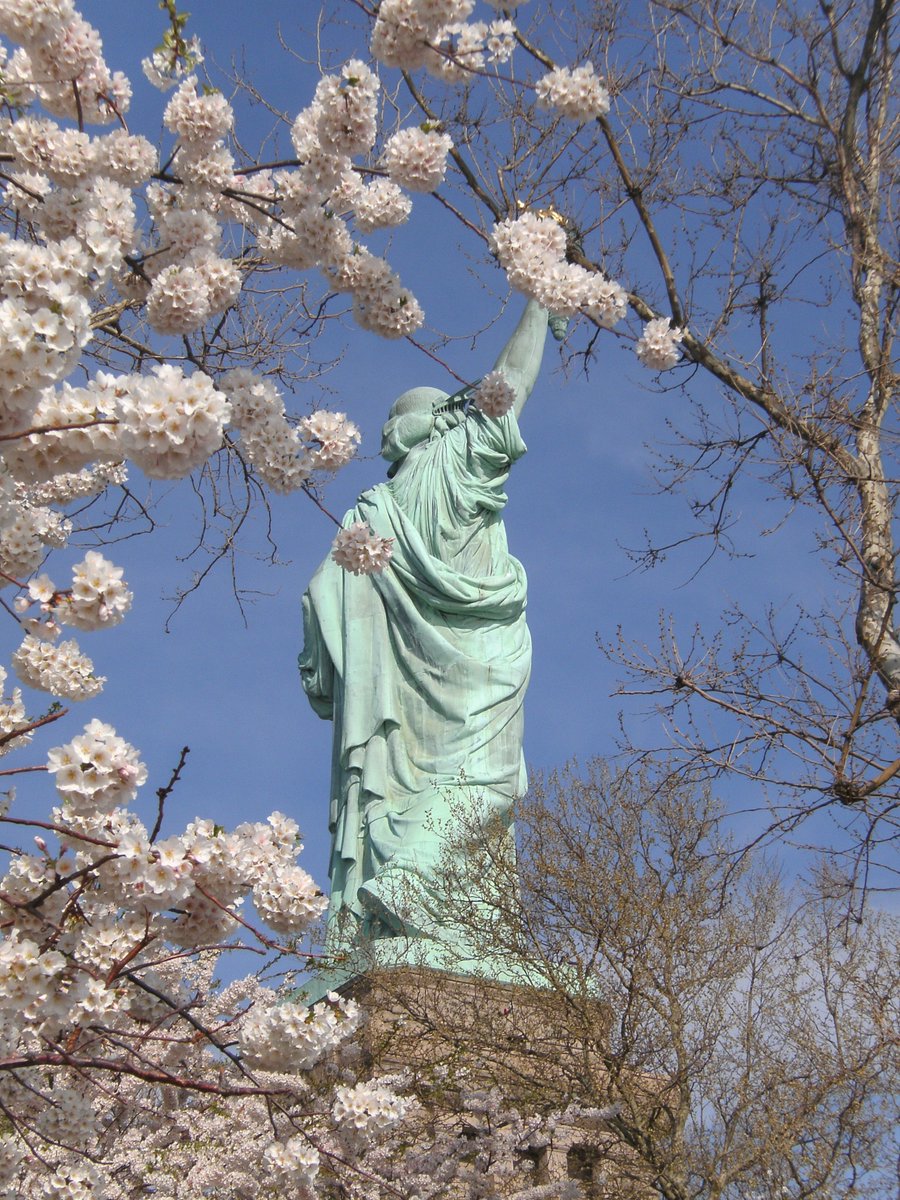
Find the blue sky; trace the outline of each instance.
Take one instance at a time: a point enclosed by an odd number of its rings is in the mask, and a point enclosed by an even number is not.
[[[802,521],[768,537],[759,556],[717,561],[695,577],[700,551],[674,555],[651,574],[634,574],[623,547],[640,546],[645,526],[666,540],[690,527],[683,500],[656,494],[646,446],[666,439],[665,420],[688,402],[680,389],[661,395],[628,346],[608,336],[588,377],[563,369],[559,350],[549,338],[543,372],[521,423],[529,454],[512,472],[506,521],[510,547],[527,568],[534,665],[526,712],[526,758],[538,769],[615,750],[620,708],[632,724],[647,721],[648,741],[666,740],[658,719],[615,697],[616,671],[596,649],[596,636],[611,637],[621,623],[635,641],[654,644],[660,610],[671,611],[685,633],[697,622],[711,629],[728,602],[739,597],[751,608],[766,600],[787,611],[801,590],[807,603],[827,586]],[[166,626],[173,591],[188,582],[198,515],[188,485],[159,489],[158,530],[150,537],[126,541],[111,552],[135,592],[135,607],[118,630],[83,638],[83,646],[109,681],[101,698],[78,706],[29,752],[69,739],[91,716],[100,716],[141,749],[151,771],[141,811],[146,817],[183,744],[192,748],[184,779],[169,803],[166,831],[175,832],[196,814],[228,826],[280,809],[298,819],[307,845],[304,864],[324,886],[329,842],[326,821],[331,731],[309,708],[299,685],[300,594],[331,543],[333,529],[302,494],[272,503],[279,567],[253,558],[265,539],[260,522],[238,555],[238,584],[255,595],[243,623],[227,570],[218,567]],[[488,369],[518,317],[522,299],[513,296],[503,317],[473,344],[465,339],[499,312],[507,296],[499,270],[458,250],[457,232],[431,198],[420,197],[411,222],[392,237],[389,258],[424,306],[429,327],[461,338],[446,350],[447,361],[464,377],[475,378]],[[327,487],[326,503],[340,515],[359,491],[383,479],[385,466],[377,456],[380,427],[394,397],[416,383],[453,388],[442,369],[409,344],[385,343],[348,322],[332,334],[331,353],[346,352],[336,369],[301,386],[289,406],[297,412],[323,405],[347,411],[363,430],[362,456]],[[317,75],[278,46],[276,27],[299,52],[312,56],[309,32],[300,30],[296,14],[316,7],[277,0],[251,6],[241,0],[195,0],[188,32],[198,32],[211,60],[227,65],[233,55],[275,106],[292,115],[309,102]],[[125,70],[136,86],[131,128],[155,139],[165,100],[141,79],[138,63],[157,41],[164,21],[154,2],[90,0],[81,11],[100,28],[111,67]],[[774,516],[762,493],[749,487],[738,497],[741,547],[755,549]],[[237,126],[248,146],[265,134],[273,121],[266,112],[237,104]],[[25,777],[19,791],[33,813],[50,806],[36,779]],[[740,807],[757,803],[756,794],[741,788],[728,797]],[[695,379],[690,395],[713,399]]]

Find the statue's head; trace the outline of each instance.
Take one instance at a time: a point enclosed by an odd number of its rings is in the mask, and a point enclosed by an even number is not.
[[[429,439],[434,428],[435,418],[434,409],[449,400],[449,395],[439,389],[428,387],[418,387],[402,393],[391,407],[388,419],[382,430],[381,454],[389,463],[398,464],[414,446]],[[395,466],[389,474],[393,473]]]

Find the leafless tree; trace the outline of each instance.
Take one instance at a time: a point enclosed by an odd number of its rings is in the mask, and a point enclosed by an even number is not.
[[[799,893],[785,892],[771,863],[736,856],[720,832],[721,806],[668,771],[614,774],[597,759],[583,771],[574,766],[538,785],[517,814],[518,856],[504,829],[484,830],[474,804],[460,818],[462,832],[448,856],[439,905],[442,923],[456,926],[460,972],[479,962],[488,978],[510,982],[417,987],[417,977],[389,971],[379,979],[414,1030],[397,1036],[446,1046],[446,1060],[467,1062],[523,1112],[579,1112],[565,1133],[613,1195],[659,1196],[669,1200],[789,1200],[894,1196],[896,1185],[897,1000],[896,921],[870,913],[854,922],[830,896],[827,878]],[[468,987],[475,999],[466,1009],[458,998]]]

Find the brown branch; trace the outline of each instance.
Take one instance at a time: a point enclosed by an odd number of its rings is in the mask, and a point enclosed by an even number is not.
[[[25,1055],[0,1059],[0,1071],[13,1071],[42,1066],[65,1066],[77,1070],[103,1071],[140,1079],[147,1082],[171,1086],[183,1090],[223,1096],[259,1095],[259,1096],[292,1094],[292,1089],[284,1087],[254,1087],[216,1084],[176,1075],[161,1068],[153,1069],[142,1067],[117,1060],[91,1057],[82,1058],[60,1051],[46,1051],[30,1055]]]
[[[48,898],[75,880],[87,876],[103,865],[120,857],[119,853],[110,853],[94,861],[82,868],[60,878],[52,884],[48,885],[41,893],[25,901],[16,901],[9,897],[4,895],[5,902],[16,908],[36,909]]]
[[[0,434],[0,442],[15,441],[29,436],[73,430],[85,429],[100,425],[115,425],[119,423],[117,418],[107,418],[102,417],[84,421],[75,422],[58,425],[52,425],[36,426],[20,432],[5,434]]]
[[[157,789],[158,810],[156,820],[149,838],[150,843],[154,842],[159,833],[163,818],[165,801],[171,793],[178,782],[187,757],[190,752],[190,747],[184,746],[181,751],[178,761],[167,784]]]
[[[35,720],[0,736],[0,746],[4,745],[11,740],[29,733],[37,729],[54,722],[68,714],[69,709],[63,708],[56,712],[50,713],[41,718]],[[21,768],[19,770],[29,770],[34,771],[47,770],[46,765],[41,767]],[[7,772],[0,772],[1,775]],[[11,773],[15,773],[14,769]]]
[[[308,483],[301,484],[301,489],[304,493],[320,510],[320,511],[340,528],[341,522],[319,499],[312,488]]]
[[[503,215],[493,199],[483,188],[458,148],[454,145],[450,150],[449,155],[459,169],[472,193],[488,208],[496,220],[500,220]],[[403,71],[402,76],[410,93],[424,114],[432,121],[439,123],[438,119],[431,109],[426,100],[415,84],[408,71]]]
[[[7,816],[0,816],[0,822],[15,825],[42,829],[56,833],[68,840],[82,841],[110,849],[118,849],[118,843],[81,833],[69,827],[49,822],[23,818],[15,818]],[[21,770],[46,770],[45,766],[38,768],[24,768]],[[0,774],[15,774],[14,770]]]

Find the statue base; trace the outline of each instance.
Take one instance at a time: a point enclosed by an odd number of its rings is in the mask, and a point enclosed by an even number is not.
[[[523,1189],[577,1181],[594,1200],[650,1200],[657,1194],[631,1151],[604,1125],[612,1090],[598,1047],[610,1038],[611,1014],[600,1004],[581,995],[572,1001],[574,1014],[567,1012],[565,988],[522,966],[461,959],[439,943],[386,938],[358,948],[329,972],[322,972],[303,988],[310,1004],[334,990],[359,1002],[368,1017],[360,1035],[366,1070],[376,1075],[402,1072],[436,1123],[480,1129],[479,1111],[466,1109],[462,1093],[496,1092],[517,1111],[527,1115],[543,1109],[551,1099],[562,1109],[573,1102],[585,1107],[555,1124],[551,1133],[520,1149],[517,1182]],[[649,1109],[665,1088],[665,1079],[634,1075],[629,1091],[644,1097]]]
[[[453,978],[514,987],[547,987],[537,975],[522,964],[508,962],[497,956],[470,957],[461,952],[458,945],[424,937],[411,938],[390,937],[376,939],[332,952],[330,965],[319,971],[297,989],[294,997],[313,1006],[330,992],[342,994],[356,993],[365,979],[384,971],[436,972]]]

